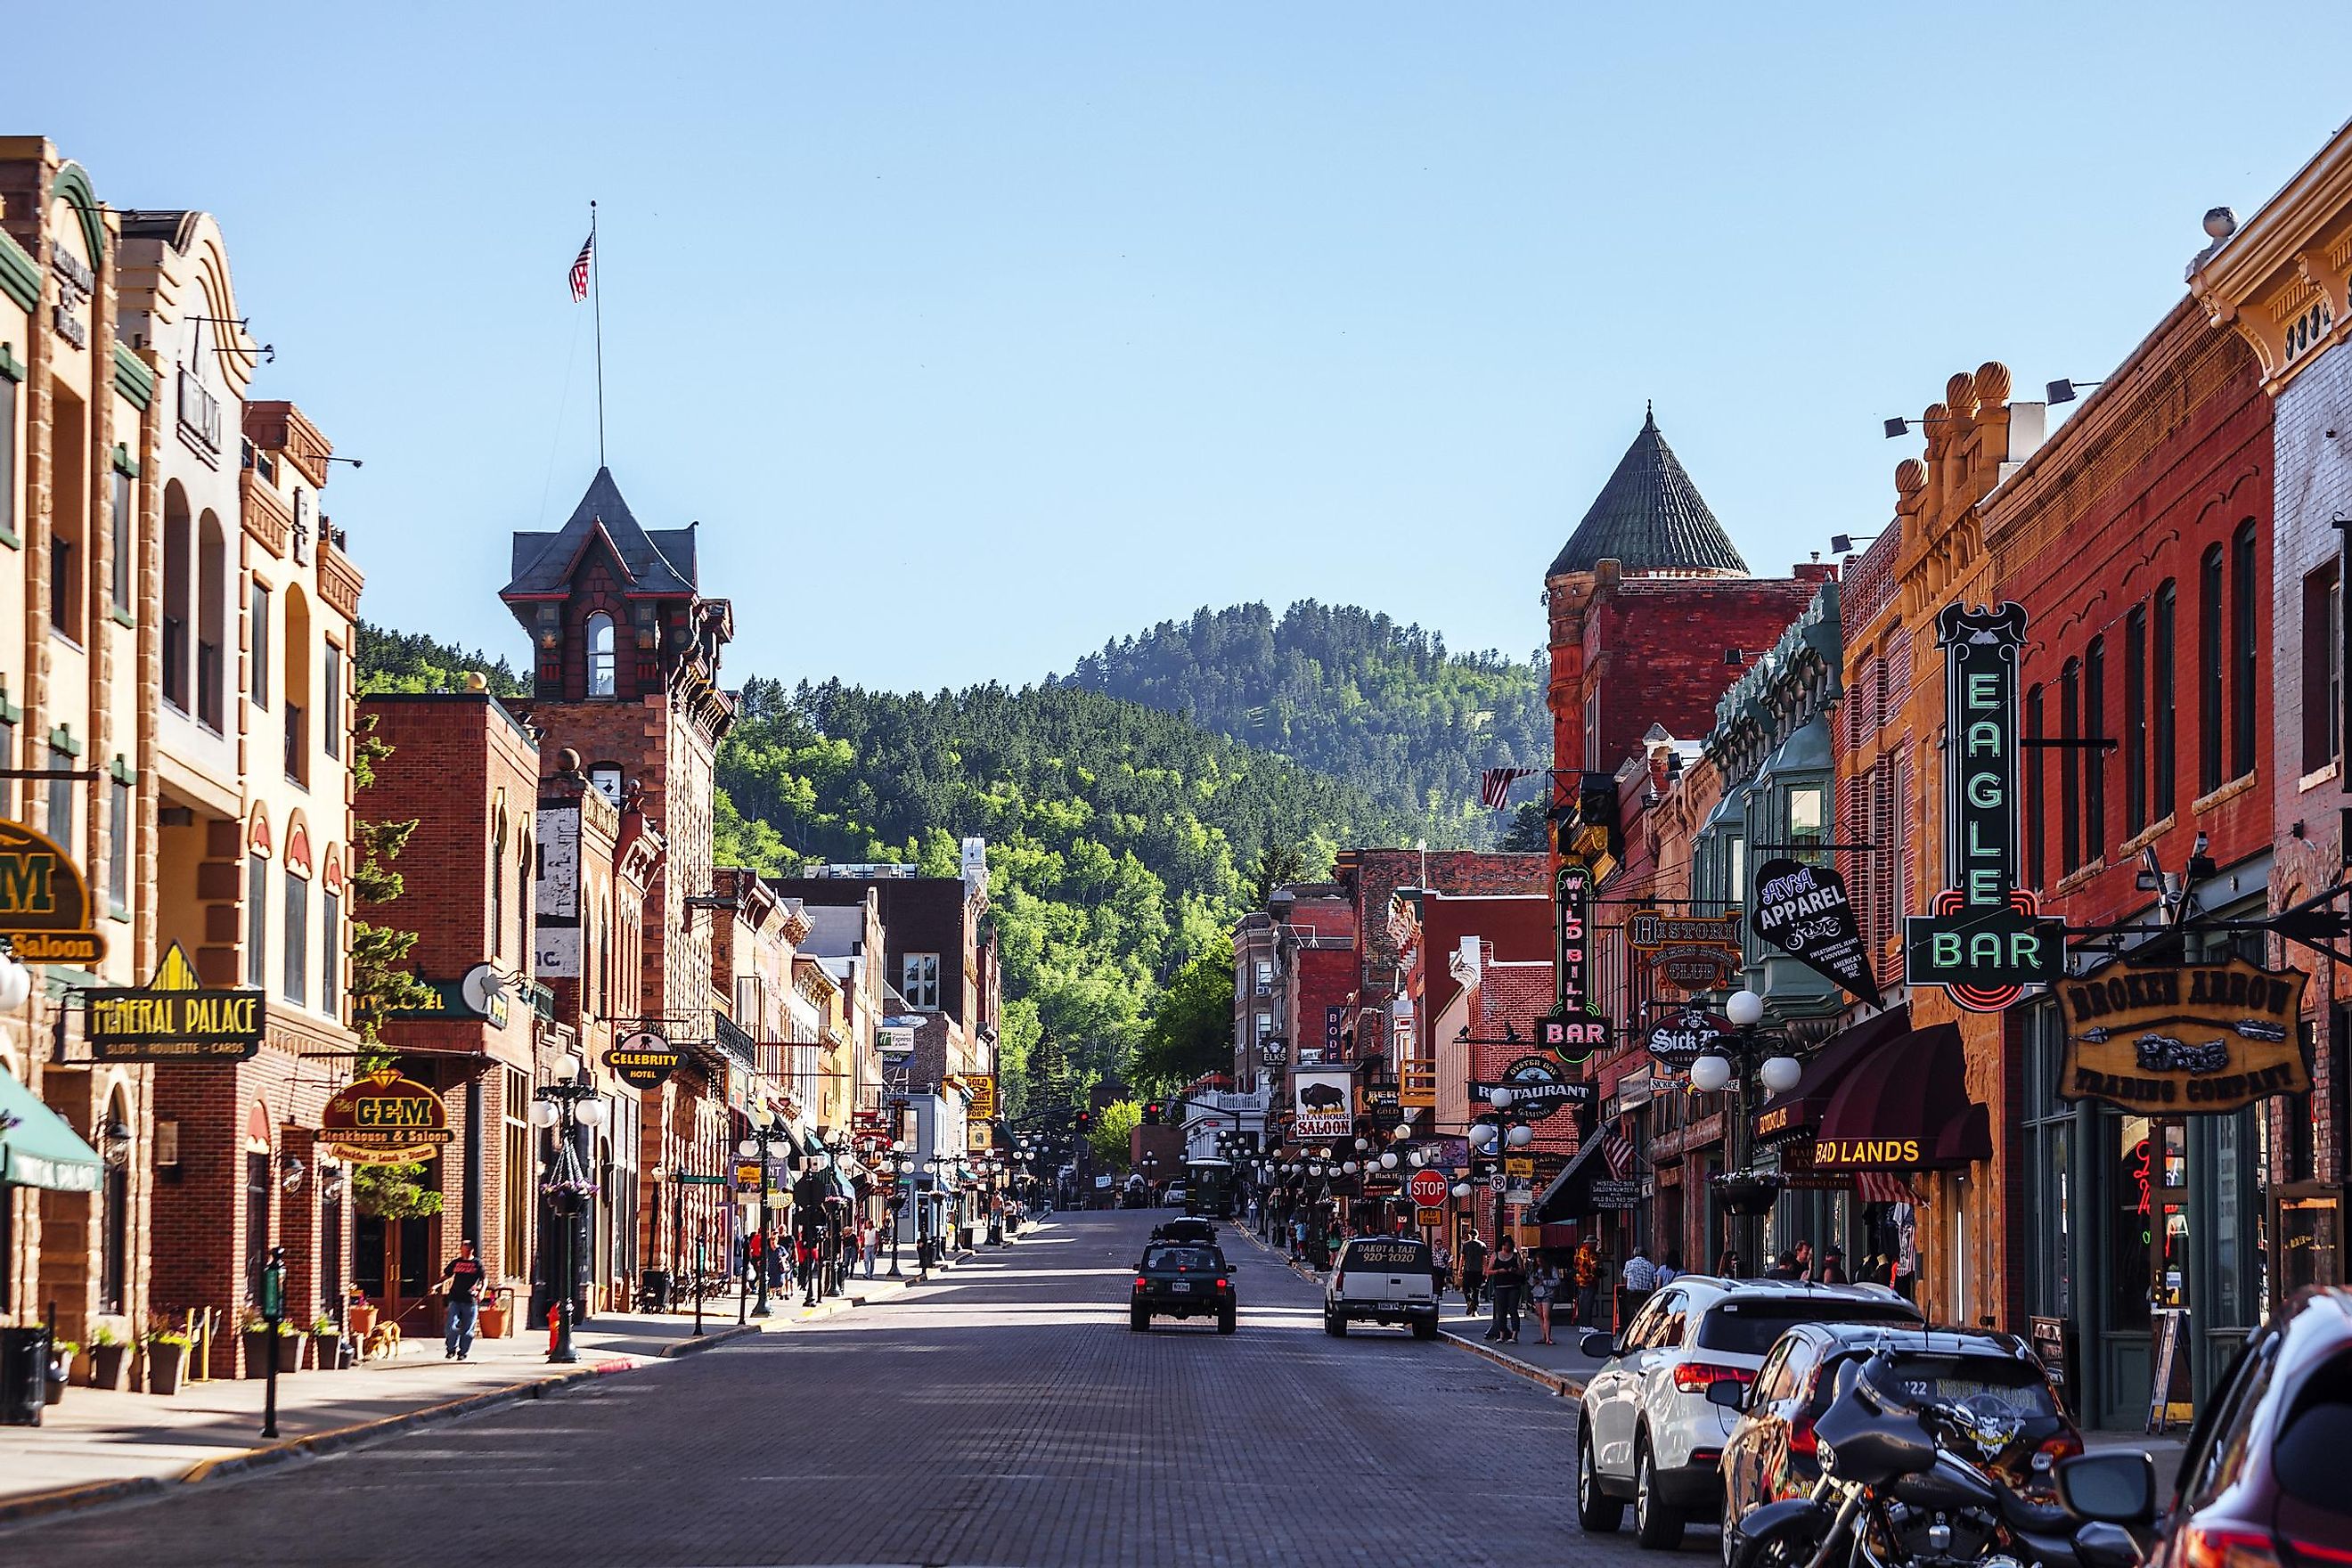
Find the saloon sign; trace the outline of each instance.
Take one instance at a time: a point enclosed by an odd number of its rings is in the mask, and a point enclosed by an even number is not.
[[[1721,1042],[1736,1032],[1729,1021],[1697,1008],[1687,1008],[1652,1028],[1645,1041],[1652,1058],[1673,1067],[1685,1067],[1700,1056],[1717,1050]]]
[[[329,1100],[320,1117],[321,1139],[335,1156],[355,1163],[402,1163],[426,1159],[453,1140],[442,1101],[432,1089],[402,1077],[396,1069],[387,1068],[351,1084]]]
[[[82,994],[86,1007],[84,1031],[95,1060],[111,1062],[235,1062],[256,1056],[264,1036],[267,1018],[265,993],[257,989],[204,989],[180,944],[173,943],[145,989],[91,989]]]
[[[18,823],[0,821],[0,940],[5,938],[14,957],[26,963],[58,963],[89,967],[104,957],[107,942],[92,927],[90,900],[82,874],[73,858],[45,835]]]
[[[1567,859],[1559,866],[1555,885],[1556,952],[1555,956],[1556,1005],[1539,1025],[1541,1042],[1563,1062],[1573,1064],[1586,1060],[1609,1043],[1609,1026],[1591,993],[1591,910],[1594,879],[1591,867],[1581,860]]]
[[[1937,616],[1937,641],[1946,653],[1946,889],[1936,897],[1933,913],[1906,918],[1906,981],[1914,985],[1942,985],[1961,1006],[1979,1011],[1999,1011],[2016,1000],[2025,984],[2054,984],[2063,973],[2064,926],[2039,917],[2033,894],[2017,884],[2016,733],[2017,661],[2027,621],[2023,607],[2011,602],[1991,610],[1953,603]]]
[[[2305,1092],[2311,1086],[2298,1032],[2298,1013],[2305,976],[2298,972],[2271,972],[2234,956],[2219,963],[2141,969],[2114,964],[2091,976],[2064,981],[2056,987],[2068,1037],[2059,1093],[2069,1100],[2096,1099],[2137,1112],[2171,1115],[2227,1112],[2273,1096]]]

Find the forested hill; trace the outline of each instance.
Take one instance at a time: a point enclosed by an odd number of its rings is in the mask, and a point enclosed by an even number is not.
[[[1477,809],[1477,773],[1490,764],[1547,765],[1550,746],[1541,674],[1534,665],[1491,653],[1450,652],[1442,637],[1365,609],[1306,601],[1291,605],[1277,622],[1266,605],[1254,603],[1166,622],[1082,658],[1060,684],[1097,690],[1191,718],[1205,729],[1275,752],[1352,784],[1398,811],[1424,818],[1433,840],[1462,841],[1488,832],[1490,818]]]
[[[741,717],[720,754],[720,860],[779,872],[808,859],[919,862],[929,875],[954,876],[960,837],[987,838],[992,913],[1006,973],[1005,1070],[1011,1098],[1032,1090],[1061,1098],[1055,1079],[1127,1071],[1150,1008],[1167,980],[1196,957],[1225,952],[1233,921],[1264,894],[1259,882],[1324,874],[1339,844],[1408,841],[1414,829],[1352,787],[1202,730],[1180,716],[1077,689],[982,686],[929,696],[875,692],[835,682],[793,689],[755,678],[741,689]],[[1055,1060],[1031,1057],[1041,1039],[1053,1042]]]

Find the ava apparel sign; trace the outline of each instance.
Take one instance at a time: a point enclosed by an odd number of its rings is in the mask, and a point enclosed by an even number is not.
[[[1634,911],[1626,921],[1627,946],[1645,963],[1653,978],[1686,991],[1725,988],[1743,964],[1738,910],[1712,917],[1671,916],[1654,911]]]
[[[2305,1093],[2311,1085],[2297,1027],[2305,974],[2269,971],[2233,956],[2219,963],[2140,969],[2113,963],[2094,975],[2063,981],[2056,989],[2068,1035],[2059,1091],[2064,1099],[2102,1100],[2136,1112],[2170,1115],[2225,1113],[2277,1095]]]
[[[1559,866],[1555,881],[1556,953],[1555,958],[1556,1004],[1550,1014],[1539,1025],[1541,1042],[1564,1063],[1580,1064],[1608,1046],[1611,1028],[1591,992],[1591,909],[1595,884],[1591,866],[1581,860],[1567,859]]]
[[[1876,1006],[1882,999],[1846,887],[1834,867],[1806,865],[1788,858],[1765,861],[1758,872],[1752,922],[1756,934],[1864,1003]]]
[[[1936,898],[1933,913],[1906,919],[1906,980],[1913,985],[1943,985],[1961,1006],[1979,1011],[2000,1011],[2016,1000],[2026,984],[2055,984],[2063,974],[2064,926],[2039,917],[2033,894],[2017,884],[2017,663],[2028,617],[2021,605],[2009,602],[1993,610],[1955,603],[1937,615],[1937,639],[1947,657],[1945,756],[1947,889]]]
[[[396,1069],[387,1068],[354,1082],[329,1100],[321,1114],[321,1138],[331,1152],[344,1161],[359,1163],[402,1163],[425,1159],[455,1138],[446,1122],[446,1109],[435,1090],[404,1078]]]
[[[84,992],[86,1036],[95,1060],[110,1062],[235,1062],[257,1054],[267,1027],[266,993],[257,989],[204,989],[183,948],[175,942],[167,951],[145,989],[95,989]]]
[[[88,967],[100,962],[106,952],[106,939],[92,927],[92,907],[82,874],[72,857],[44,835],[21,824],[0,820],[0,937],[6,940],[13,956],[25,963],[60,963]]]

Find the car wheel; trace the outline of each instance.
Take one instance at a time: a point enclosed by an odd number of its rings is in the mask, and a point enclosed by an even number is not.
[[[1325,1324],[1327,1333],[1334,1337],[1345,1337],[1348,1331],[1346,1320],[1336,1313],[1327,1311]]]
[[[1724,1568],[1735,1568],[1736,1525],[1738,1515],[1731,1477],[1727,1473],[1725,1479],[1725,1495],[1720,1528],[1719,1552]]]
[[[1646,1436],[1638,1442],[1635,1459],[1635,1496],[1634,1504],[1637,1543],[1645,1550],[1665,1551],[1679,1548],[1685,1529],[1681,1516],[1657,1495],[1655,1470]]]
[[[1217,1331],[1222,1334],[1232,1334],[1237,1331],[1237,1309],[1229,1309],[1219,1313],[1217,1323]]]
[[[1148,1331],[1150,1325],[1150,1315],[1147,1310],[1137,1308],[1130,1310],[1130,1328],[1132,1331],[1140,1332]]]
[[[1438,1323],[1433,1320],[1412,1322],[1410,1326],[1412,1333],[1416,1339],[1430,1340],[1436,1338],[1438,1333]]]
[[[1580,1419],[1576,1503],[1579,1526],[1587,1533],[1611,1533],[1618,1530],[1622,1519],[1624,1503],[1602,1491],[1591,1441]]]

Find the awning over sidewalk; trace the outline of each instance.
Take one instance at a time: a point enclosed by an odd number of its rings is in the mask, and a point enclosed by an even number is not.
[[[1814,1155],[1815,1169],[1901,1171],[1960,1167],[1991,1158],[1989,1110],[1970,1100],[1966,1085],[1966,1049],[1957,1025],[1946,1023],[1914,1032],[1900,1042],[1853,1063],[1834,1089],[1818,1127]]]
[[[1539,1222],[1557,1222],[1583,1217],[1592,1212],[1589,1188],[1591,1181],[1609,1169],[1605,1161],[1599,1158],[1603,1138],[1597,1132],[1586,1136],[1575,1154],[1538,1196],[1533,1216]]]
[[[1754,1132],[1758,1142],[1769,1142],[1812,1134],[1819,1126],[1839,1086],[1858,1062],[1913,1032],[1908,1005],[1898,1005],[1842,1032],[1805,1062],[1798,1084],[1790,1091],[1766,1101],[1756,1115]],[[1887,1050],[1883,1053],[1891,1058],[1905,1058],[1903,1051]]]
[[[26,1085],[0,1070],[0,1184],[16,1184],[68,1192],[91,1193],[100,1188],[102,1165],[99,1153]]]

